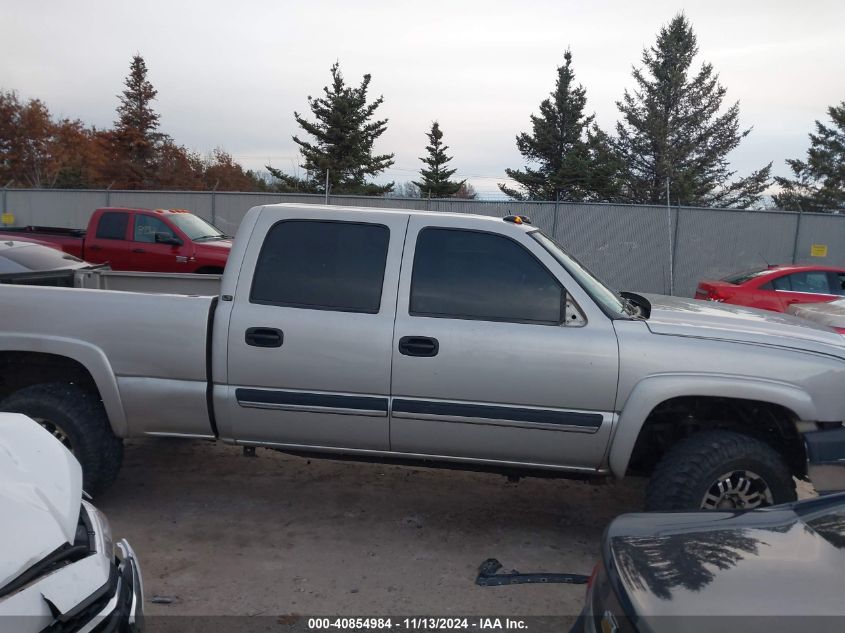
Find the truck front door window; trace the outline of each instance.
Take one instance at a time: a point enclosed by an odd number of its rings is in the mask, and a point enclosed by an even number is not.
[[[514,240],[497,234],[468,230],[426,228],[419,233],[414,260],[410,299],[410,315],[419,316],[558,325],[562,320],[562,287],[555,277],[528,251]]]
[[[278,222],[269,231],[259,254],[250,295],[250,302],[289,307],[375,314],[379,312],[389,240],[389,229],[384,225],[331,221],[292,220]]]
[[[158,218],[142,214],[138,214],[135,218],[134,237],[134,242],[155,243],[155,239],[156,233],[163,233],[169,237],[175,237],[171,228],[164,222]]]

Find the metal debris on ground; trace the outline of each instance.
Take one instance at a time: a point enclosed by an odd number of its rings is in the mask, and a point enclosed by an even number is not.
[[[478,568],[478,575],[475,582],[480,586],[496,586],[518,584],[545,583],[586,584],[590,577],[582,574],[560,573],[523,573],[513,570],[509,573],[496,573],[502,568],[502,564],[495,558],[491,558],[484,561]]]
[[[149,602],[156,604],[171,604],[177,601],[177,598],[174,596],[169,596],[153,595]]]

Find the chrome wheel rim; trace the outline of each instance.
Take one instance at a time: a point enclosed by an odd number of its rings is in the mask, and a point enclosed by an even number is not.
[[[34,418],[34,420],[49,432],[73,453],[73,448],[68,436],[61,427],[50,421],[43,418]]]
[[[758,474],[749,470],[734,470],[726,473],[717,478],[704,495],[700,507],[705,510],[742,509],[749,509],[772,505],[774,501],[771,490],[763,478]]]

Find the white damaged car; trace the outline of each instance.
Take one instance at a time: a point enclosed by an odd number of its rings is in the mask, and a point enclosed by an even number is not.
[[[46,430],[25,415],[0,412],[0,569],[0,631],[67,633],[137,632],[142,630],[143,591],[140,571],[134,552],[125,540],[114,543],[107,518],[83,498],[81,467],[70,451]]]

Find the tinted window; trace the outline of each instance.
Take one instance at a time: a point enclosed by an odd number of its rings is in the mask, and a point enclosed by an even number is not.
[[[845,273],[836,273],[834,272],[830,274],[832,289],[832,293],[840,295],[845,297]]]
[[[410,304],[410,314],[418,315],[485,320],[560,324],[562,287],[543,265],[521,245],[504,236],[473,231],[427,228],[419,233],[414,260]]]
[[[106,212],[100,218],[97,228],[96,237],[102,239],[109,239],[122,240],[126,239],[126,232],[129,214],[120,212]]]
[[[789,290],[793,292],[798,292],[822,294],[832,294],[827,273],[823,271],[805,271],[794,273],[774,280],[773,284],[776,289],[783,290]]]
[[[134,241],[139,242],[154,243],[156,233],[163,233],[169,237],[174,237],[173,231],[169,228],[167,224],[160,219],[152,216],[139,214],[135,216]]]
[[[389,240],[389,229],[381,225],[339,222],[305,221],[280,221],[269,230],[259,255],[250,298],[251,302],[294,307],[370,313],[377,313],[379,309]]]
[[[791,283],[789,275],[785,275],[772,280],[771,285],[772,289],[777,290],[784,290],[788,291],[791,290]]]

